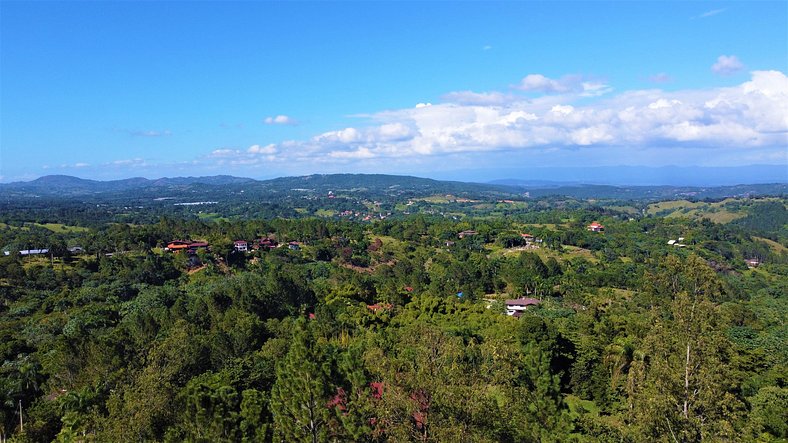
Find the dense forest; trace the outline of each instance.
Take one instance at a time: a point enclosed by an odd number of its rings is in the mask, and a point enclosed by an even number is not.
[[[106,214],[101,224],[91,217],[96,205],[32,205],[3,213],[0,244],[8,254],[0,257],[0,435],[12,442],[41,441],[297,441],[598,442],[785,441],[788,437],[788,327],[788,257],[784,199],[726,201],[709,211],[742,211],[726,225],[703,217],[646,215],[647,203],[544,198],[507,213],[500,201],[415,200],[412,194],[386,204],[393,208],[405,206],[410,214],[368,221],[343,219],[339,211],[320,218],[309,212],[278,208],[270,216],[200,217],[193,213],[150,214],[143,210]],[[188,253],[165,249],[175,239],[205,241],[211,246]],[[523,297],[533,301],[524,311],[508,316],[506,301]],[[236,240],[259,244],[258,239],[273,239],[280,247],[237,249]],[[587,229],[592,221],[605,225],[601,233]],[[341,194],[323,204],[345,205]]]

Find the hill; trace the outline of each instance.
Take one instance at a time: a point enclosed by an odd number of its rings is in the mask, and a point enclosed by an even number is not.
[[[234,194],[239,192],[271,194],[289,194],[294,191],[309,194],[321,194],[341,192],[363,198],[373,198],[377,196],[420,197],[438,194],[450,194],[471,197],[528,197],[563,196],[581,199],[647,200],[653,201],[690,198],[695,200],[753,196],[780,196],[788,194],[788,184],[784,183],[705,187],[679,186],[615,186],[532,180],[507,179],[489,183],[473,183],[438,180],[409,176],[374,174],[317,174],[298,177],[289,177],[261,180],[223,175],[203,177],[166,177],[152,180],[140,177],[108,181],[98,181],[63,175],[49,175],[27,182],[0,184],[0,191],[6,198],[31,197],[49,197],[58,198],[89,197],[159,196],[170,193],[172,197],[208,198]],[[134,195],[124,195],[132,191]]]

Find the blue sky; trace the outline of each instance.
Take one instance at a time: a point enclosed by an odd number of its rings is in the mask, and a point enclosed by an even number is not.
[[[639,2],[183,2],[4,2],[0,3],[0,181],[11,181],[58,173],[103,179],[112,178],[228,174],[259,178],[310,173],[376,172],[448,177],[455,171],[475,168],[640,165],[731,166],[751,164],[788,165],[788,2]]]

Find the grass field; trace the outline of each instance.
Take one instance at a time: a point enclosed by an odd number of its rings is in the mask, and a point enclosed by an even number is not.
[[[574,257],[582,257],[590,262],[595,263],[599,261],[590,250],[573,246],[563,245],[563,252],[558,252],[554,250],[542,247],[534,249],[521,247],[509,248],[504,248],[495,244],[489,244],[484,247],[489,253],[489,257],[508,257],[520,254],[522,252],[531,252],[535,253],[544,261],[551,257],[559,261],[566,261]]]
[[[38,223],[26,222],[24,227],[16,227],[10,226],[4,223],[0,223],[0,229],[10,228],[11,229],[16,229],[29,230],[31,226],[47,229],[53,232],[62,234],[67,233],[72,233],[85,232],[89,231],[89,228],[76,226],[71,226],[63,224],[54,223],[50,223],[42,224]]]
[[[412,199],[414,201],[423,201],[431,203],[442,204],[449,203],[455,198],[451,196],[441,195],[431,196],[422,198]]]
[[[770,239],[759,237],[752,237],[753,239],[767,244],[771,248],[773,252],[780,254],[781,253],[788,253],[788,248],[787,248],[781,244]]]
[[[733,202],[736,199],[726,199],[717,203],[697,202],[691,202],[687,200],[678,200],[661,202],[649,205],[646,212],[650,215],[669,218],[676,217],[683,217],[695,219],[707,218],[716,223],[725,224],[737,219],[745,217],[747,214],[745,210],[733,212],[725,208],[726,204]]]
[[[198,212],[198,216],[201,220],[210,221],[216,221],[214,222],[222,221],[226,222],[230,220],[226,217],[222,217],[220,214],[216,213],[206,213],[200,212],[199,214]]]
[[[316,216],[323,217],[331,217],[335,215],[337,211],[333,210],[320,208],[322,209],[318,209],[315,213]]]
[[[32,223],[33,225],[45,228],[51,231],[58,233],[67,233],[86,232],[90,230],[84,227],[70,226],[62,224],[53,223],[41,224],[36,223]]]

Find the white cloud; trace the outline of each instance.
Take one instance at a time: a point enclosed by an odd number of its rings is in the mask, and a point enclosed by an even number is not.
[[[457,91],[446,94],[441,97],[443,101],[464,105],[502,105],[516,101],[520,98],[510,94],[504,94],[500,92],[487,92],[479,93],[471,91]]]
[[[738,58],[734,55],[728,56],[722,55],[718,57],[717,62],[712,65],[711,70],[715,73],[722,75],[730,75],[738,72],[744,69],[744,66]]]
[[[145,160],[141,158],[135,158],[131,159],[124,159],[112,161],[104,164],[105,166],[122,167],[139,167],[148,166]]]
[[[264,123],[270,125],[296,125],[297,121],[291,117],[286,115],[277,115],[275,116],[269,116],[264,119]]]
[[[270,144],[263,147],[259,145],[253,145],[248,148],[247,152],[251,154],[275,154],[277,151],[275,144]]]
[[[239,154],[240,152],[239,150],[223,148],[221,149],[217,149],[211,152],[210,157],[220,158],[225,157],[231,157]]]
[[[570,75],[564,76],[559,79],[552,79],[540,74],[529,74],[521,80],[518,85],[513,86],[513,88],[529,92],[539,92],[549,94],[561,94],[576,93],[585,96],[598,96],[606,93],[612,90],[607,84],[596,80],[587,79],[579,75]]]
[[[648,150],[680,149],[689,152],[717,149],[729,152],[755,152],[788,146],[788,77],[780,71],[753,71],[749,81],[731,87],[676,91],[665,91],[658,89],[635,90],[589,99],[583,94],[595,89],[578,82],[573,93],[535,97],[508,95],[499,92],[477,93],[466,91],[446,94],[442,103],[386,111],[364,116],[368,124],[326,132],[305,140],[294,140],[266,146],[254,145],[244,151],[233,149],[217,149],[208,157],[222,164],[254,165],[274,161],[289,164],[302,162],[325,165],[361,161],[366,165],[390,165],[400,161],[414,162],[431,157],[481,152],[540,151],[551,150],[556,153],[599,147],[614,148],[620,153]],[[550,79],[531,79],[530,85],[548,85],[547,90],[556,90]],[[708,158],[709,154],[703,153],[697,158]]]
[[[727,10],[725,9],[727,8],[723,8],[719,9],[716,9],[705,12],[699,15],[698,18],[706,18],[717,15]]]
[[[90,164],[89,163],[79,162],[73,165],[74,168],[82,168],[90,166]]]
[[[367,159],[376,157],[376,155],[370,151],[370,148],[362,147],[352,151],[333,151],[328,153],[329,157],[340,159]]]
[[[546,93],[562,93],[571,91],[573,87],[577,82],[575,77],[564,77],[559,80],[554,80],[546,77],[540,74],[529,74],[521,80],[520,84],[515,87],[518,89],[528,91],[534,91]]]
[[[550,112],[561,115],[567,115],[574,111],[574,107],[570,105],[556,105],[551,108]]]

